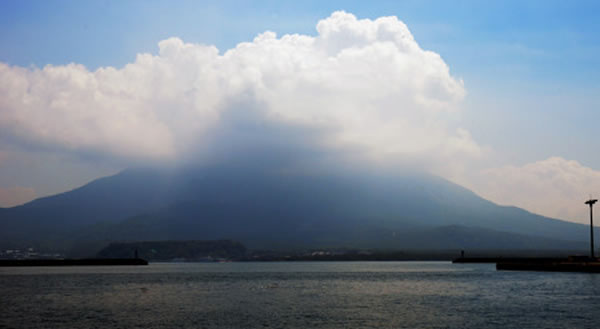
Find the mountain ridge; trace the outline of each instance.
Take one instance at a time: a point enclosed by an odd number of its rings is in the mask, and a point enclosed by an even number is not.
[[[170,169],[135,168],[125,170],[115,175],[101,178],[74,190],[53,196],[38,199],[21,206],[0,209],[0,236],[5,243],[38,243],[42,241],[64,241],[58,247],[65,248],[84,242],[130,241],[148,239],[235,239],[252,247],[319,246],[339,247],[344,246],[406,248],[408,244],[389,238],[394,234],[418,235],[425,240],[429,235],[432,242],[444,240],[445,244],[436,243],[440,247],[457,247],[439,231],[441,227],[463,227],[459,235],[473,237],[473,230],[480,229],[481,234],[508,244],[511,239],[520,246],[534,248],[536,244],[526,244],[523,235],[538,241],[540,248],[550,248],[553,240],[558,245],[578,246],[588,238],[589,227],[533,214],[516,207],[496,205],[465,188],[439,177],[420,173],[393,174],[369,171],[298,173],[231,165],[196,168]]]

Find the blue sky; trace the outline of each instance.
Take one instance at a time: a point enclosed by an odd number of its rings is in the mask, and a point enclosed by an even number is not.
[[[587,169],[600,170],[600,153],[594,151],[598,133],[595,115],[600,107],[600,4],[596,1],[371,1],[100,1],[2,1],[0,7],[0,62],[26,68],[78,63],[93,71],[101,67],[121,68],[135,60],[138,53],[158,54],[158,41],[174,36],[193,44],[215,45],[221,54],[242,42],[250,42],[260,33],[269,30],[280,36],[287,34],[317,35],[315,24],[337,10],[344,10],[362,19],[395,16],[407,25],[420,47],[438,53],[449,67],[452,76],[463,81],[466,92],[459,115],[451,123],[466,129],[478,144],[493,151],[482,162],[480,170],[503,168],[507,166],[521,167],[554,157],[576,162]],[[60,192],[98,176],[122,169],[122,163],[99,164],[80,155],[45,155],[53,159],[46,167],[26,170],[17,161],[0,163],[0,189],[15,186],[35,188],[37,196]],[[511,202],[499,193],[487,191],[472,179],[460,179],[449,177],[500,203]],[[62,166],[71,167],[72,178],[57,173]],[[21,146],[8,143],[5,148],[20,151]],[[52,177],[64,177],[59,184]]]
[[[156,42],[175,35],[188,42],[214,44],[221,50],[232,48],[239,42],[251,40],[258,33],[269,30],[282,34],[290,33],[315,34],[315,22],[338,10],[344,10],[363,18],[373,18],[394,15],[406,23],[422,47],[434,50],[442,55],[459,75],[475,75],[482,70],[487,74],[501,75],[508,79],[512,72],[524,76],[529,80],[548,81],[568,79],[571,84],[594,83],[598,70],[598,52],[600,22],[598,18],[600,6],[596,1],[504,1],[492,3],[477,1],[332,1],[322,2],[264,1],[260,2],[240,1],[124,1],[6,1],[2,3],[0,40],[5,44],[0,53],[1,59],[8,63],[25,66],[29,65],[64,64],[71,62],[83,63],[91,69],[101,66],[121,66],[131,61],[138,52],[156,52]]]

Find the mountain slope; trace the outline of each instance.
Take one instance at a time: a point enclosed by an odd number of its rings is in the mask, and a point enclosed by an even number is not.
[[[589,232],[586,226],[539,216],[514,207],[501,207],[479,197],[470,191],[438,177],[421,174],[398,175],[360,171],[323,172],[309,174],[230,166],[162,170],[138,169],[125,171],[117,175],[97,180],[73,191],[33,201],[24,206],[0,210],[0,238],[6,242],[27,242],[45,240],[76,241],[98,241],[172,239],[236,239],[250,246],[270,247],[319,246],[367,246],[405,247],[394,235],[428,233],[432,242],[444,240],[434,230],[447,225],[539,237],[547,245],[549,239],[559,241],[586,241]]]
[[[58,238],[75,229],[101,221],[116,221],[130,216],[162,207],[168,205],[168,199],[164,198],[164,194],[168,192],[171,185],[168,177],[160,177],[152,178],[153,172],[138,169],[125,171],[110,177],[101,178],[74,190],[49,197],[40,198],[21,206],[4,209],[0,212],[0,227],[2,231],[2,238],[6,240],[35,240],[44,237]]]

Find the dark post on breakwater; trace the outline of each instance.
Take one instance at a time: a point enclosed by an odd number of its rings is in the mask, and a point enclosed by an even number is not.
[[[594,259],[595,258],[594,251],[594,244],[593,225],[593,205],[599,200],[595,199],[591,199],[590,197],[590,200],[586,201],[585,204],[588,204],[590,208],[590,236],[591,254],[591,258]]]
[[[575,272],[600,273],[600,261],[595,257],[594,246],[593,205],[599,200],[591,198],[584,203],[590,206],[590,256],[570,256],[566,258],[504,258],[500,257],[496,258],[483,258],[465,259],[462,257],[453,261],[453,263],[473,263],[496,262],[496,270],[532,271],[567,272]]]

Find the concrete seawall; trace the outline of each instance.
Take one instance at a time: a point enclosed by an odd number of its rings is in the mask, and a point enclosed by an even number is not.
[[[109,259],[92,258],[88,259],[29,259],[7,260],[0,260],[0,266],[104,266],[127,265],[148,265],[147,261],[139,258],[121,259]]]

